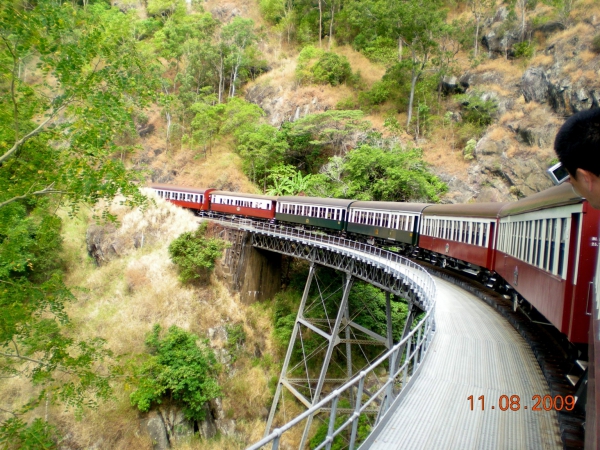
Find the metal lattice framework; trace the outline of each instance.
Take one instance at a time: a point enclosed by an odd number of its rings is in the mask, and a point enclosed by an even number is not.
[[[399,277],[391,271],[385,261],[374,261],[369,257],[358,258],[354,252],[334,251],[308,240],[298,241],[288,236],[282,238],[276,235],[253,233],[252,238],[252,245],[258,248],[312,261],[318,264],[351,274],[354,277],[401,297],[411,296],[415,293],[414,303],[422,310],[428,309],[423,301],[424,297],[422,290],[413,279]],[[356,243],[360,252],[360,247],[367,249],[371,248],[381,250],[366,244]],[[398,257],[399,255],[391,254]]]
[[[264,439],[248,449],[258,449],[270,443],[276,450],[284,432],[302,423],[304,429],[299,448],[305,447],[314,417],[324,414],[330,416],[327,437],[317,448],[331,448],[334,439],[343,439],[348,448],[353,450],[357,444],[358,424],[362,417],[373,417],[367,420],[373,427],[385,416],[417,370],[433,337],[434,327],[435,283],[429,274],[419,266],[406,258],[370,245],[304,230],[242,219],[216,221],[221,225],[251,234],[253,247],[311,261],[310,269],[269,417]],[[360,279],[386,291],[387,333],[382,336],[354,322],[357,313],[350,309],[348,298],[354,279]],[[317,265],[333,268],[345,274],[342,284],[338,289],[342,294],[338,302],[335,317],[315,313],[315,308],[325,308],[325,301],[331,294],[319,286],[315,269]],[[284,388],[307,408],[305,412],[272,432],[271,428]],[[405,299],[408,304],[408,316],[403,326],[401,342],[393,344],[390,293]],[[384,347],[384,353],[374,360],[365,359],[367,367],[357,368],[353,361],[352,348],[377,345]],[[328,377],[334,349],[345,343],[346,378]],[[312,352],[305,352],[303,335],[312,334],[322,341]],[[319,362],[320,372],[318,377],[312,376],[306,362],[318,355],[323,358]],[[301,361],[291,365],[294,349],[302,351]],[[419,323],[413,326],[414,317],[421,312],[425,313]],[[337,405],[341,399],[348,401],[350,408]],[[309,295],[315,282],[318,294]],[[305,369],[300,377],[297,369],[303,365]],[[336,428],[336,421],[345,418],[342,425]],[[326,384],[330,390],[328,395],[323,391]]]

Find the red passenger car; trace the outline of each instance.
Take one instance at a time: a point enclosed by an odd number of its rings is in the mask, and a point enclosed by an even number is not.
[[[151,184],[150,187],[155,190],[158,196],[179,206],[200,211],[209,211],[209,198],[210,192],[215,191],[215,189],[192,188],[165,184]]]
[[[586,343],[588,339],[589,316],[593,299],[593,279],[598,247],[598,222],[600,218],[600,211],[592,209],[586,201],[574,193],[569,184],[563,184],[507,205],[500,211],[498,239],[495,264],[495,271],[506,280],[515,291],[535,308],[573,343]]]
[[[449,264],[458,267],[465,265],[469,266],[478,273],[484,268],[491,272],[493,268],[495,245],[495,235],[497,216],[505,203],[480,203],[475,204],[433,205],[425,208],[422,214],[419,247],[426,252],[433,252],[437,254],[433,258],[441,258],[443,265]]]
[[[251,194],[246,194],[237,192],[217,191],[210,192],[210,211],[240,216],[268,219],[275,219],[275,214],[277,197]]]

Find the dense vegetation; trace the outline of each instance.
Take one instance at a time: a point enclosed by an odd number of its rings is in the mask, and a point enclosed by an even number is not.
[[[204,420],[206,412],[204,406],[210,400],[220,395],[220,389],[215,377],[217,365],[214,354],[205,341],[199,346],[197,336],[175,326],[170,327],[166,334],[161,337],[161,327],[157,323],[145,341],[151,355],[134,367],[136,388],[130,397],[132,403],[141,411],[147,411],[154,405],[159,404],[166,400],[170,400],[182,405],[186,418],[196,421]]]
[[[206,237],[207,222],[203,222],[195,232],[187,232],[182,234],[171,242],[169,246],[169,253],[172,260],[178,267],[180,272],[180,279],[183,283],[201,280],[205,280],[213,269],[216,261],[222,254],[222,250],[226,247],[226,243],[220,239],[210,238]]]

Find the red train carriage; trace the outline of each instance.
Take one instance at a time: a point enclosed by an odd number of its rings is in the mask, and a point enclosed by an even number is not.
[[[569,184],[563,184],[505,206],[499,214],[499,229],[495,265],[496,272],[506,280],[515,291],[535,308],[573,343],[586,343],[588,339],[589,316],[593,297],[593,279],[598,246],[598,223],[600,212],[592,209],[586,201],[574,193]]]
[[[482,267],[493,272],[495,244],[495,233],[497,217],[505,203],[481,203],[476,204],[434,205],[425,208],[422,215],[419,245],[425,252],[436,252],[429,258],[433,260],[440,258],[443,265],[449,263],[453,266],[460,267],[467,264],[480,275]]]
[[[223,191],[212,191],[210,194],[210,211],[234,215],[266,219],[275,219],[275,211],[277,197],[271,196],[257,195]]]
[[[158,196],[179,206],[200,211],[209,211],[209,194],[216,189],[206,189],[185,187],[165,184],[151,184],[150,187],[155,190]]]

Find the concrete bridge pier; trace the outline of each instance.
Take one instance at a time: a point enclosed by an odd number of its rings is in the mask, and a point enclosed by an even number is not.
[[[232,291],[239,292],[242,302],[247,303],[272,299],[281,288],[282,266],[282,258],[281,254],[258,249],[252,246],[251,233],[242,230],[227,228],[211,223],[211,235],[218,237],[232,244],[224,253],[223,258],[217,262],[216,274],[226,281]]]

